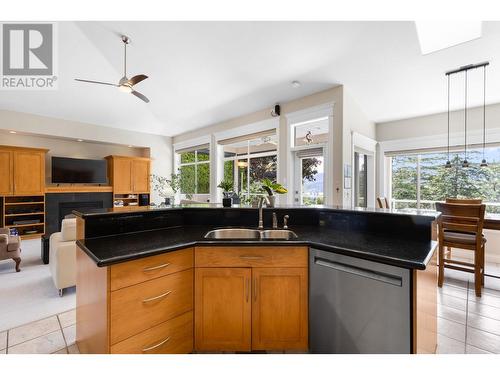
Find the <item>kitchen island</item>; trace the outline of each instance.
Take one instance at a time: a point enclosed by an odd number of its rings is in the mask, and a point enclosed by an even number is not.
[[[187,206],[187,207],[114,209],[77,212],[77,342],[82,353],[161,353],[282,351],[324,353],[434,353],[436,345],[436,286],[435,243],[431,239],[431,225],[437,216],[435,212],[403,212],[373,209],[354,209],[338,207],[278,207],[263,209],[264,226],[270,229],[274,213],[281,227],[285,214],[289,216],[289,226],[298,238],[264,240],[255,238],[207,239],[204,235],[215,228],[237,227],[256,229],[258,210],[254,208]]]

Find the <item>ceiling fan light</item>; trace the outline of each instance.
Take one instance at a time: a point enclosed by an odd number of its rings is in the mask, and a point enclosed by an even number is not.
[[[131,86],[124,84],[123,84],[119,86],[119,90],[125,93],[131,93],[133,90]]]

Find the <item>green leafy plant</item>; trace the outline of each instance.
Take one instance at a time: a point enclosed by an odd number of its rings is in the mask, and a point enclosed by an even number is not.
[[[288,192],[288,190],[282,185],[278,183],[273,183],[270,179],[266,178],[265,178],[261,180],[262,188],[266,191],[269,196],[273,196],[274,193],[279,194],[284,194]]]
[[[154,174],[150,176],[151,183],[154,191],[158,192],[159,196],[164,197],[168,197],[173,195],[177,193],[179,189],[179,176],[175,174],[171,174],[171,178],[169,179],[166,177]]]
[[[232,195],[233,191],[233,183],[230,181],[223,180],[216,186],[221,189],[222,189],[224,197],[227,198],[228,198]]]

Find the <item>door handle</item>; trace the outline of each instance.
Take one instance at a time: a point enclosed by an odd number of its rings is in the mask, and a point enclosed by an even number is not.
[[[240,259],[247,260],[258,260],[263,258],[263,256],[250,256],[242,255],[241,254]]]
[[[314,263],[317,265],[333,269],[339,271],[349,273],[353,275],[370,279],[382,282],[396,286],[401,287],[402,285],[402,278],[398,276],[391,275],[384,273],[366,269],[337,262],[321,258],[314,257]]]
[[[152,271],[164,268],[169,266],[170,264],[171,263],[166,263],[157,266],[144,268],[143,271],[144,272]]]
[[[164,298],[170,294],[171,294],[172,291],[169,291],[167,292],[157,296],[145,299],[141,302],[146,303],[151,302],[156,300]]]
[[[170,336],[168,337],[157,344],[154,345],[149,347],[145,348],[142,349],[142,352],[147,352],[157,348],[161,346],[170,340],[171,337]]]
[[[246,302],[250,301],[249,300],[250,288],[250,280],[248,277],[245,281],[246,297]]]

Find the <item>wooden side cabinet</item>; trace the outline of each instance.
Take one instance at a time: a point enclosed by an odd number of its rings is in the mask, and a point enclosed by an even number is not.
[[[8,146],[0,146],[0,195],[15,195],[19,196],[36,195],[43,195],[45,191],[45,155],[48,150],[44,149],[27,148]]]
[[[13,194],[13,152],[8,150],[4,150],[0,149],[0,195],[9,195]]]
[[[108,161],[108,169],[109,179],[112,186],[114,194],[128,194],[149,193],[150,189],[150,165],[151,161],[147,158],[111,155],[106,158]]]
[[[308,251],[307,247],[197,247],[195,251],[195,350],[202,351],[294,350],[301,351],[308,351],[308,270],[307,263]]]

